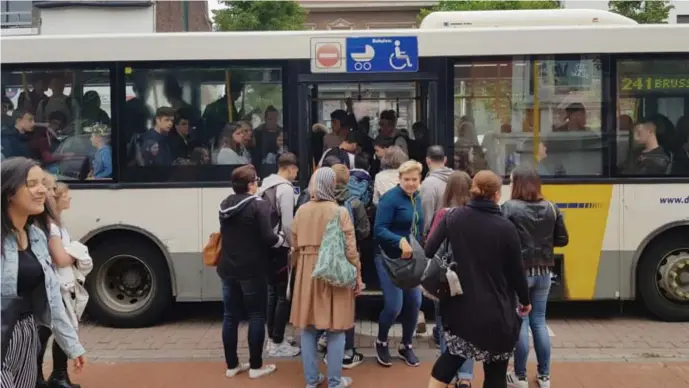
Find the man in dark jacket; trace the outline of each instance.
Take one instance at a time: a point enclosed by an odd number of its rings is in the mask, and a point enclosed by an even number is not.
[[[223,200],[219,208],[220,232],[222,240],[221,257],[218,264],[217,271],[222,280],[224,313],[222,336],[227,366],[226,377],[232,377],[241,372],[249,370],[249,378],[257,378],[273,373],[277,367],[273,364],[263,365],[262,354],[265,337],[265,324],[267,308],[268,268],[274,268],[269,262],[271,255],[270,248],[279,248],[284,242],[284,236],[276,235],[271,224],[271,205],[256,195],[259,180],[254,166],[246,165],[234,170],[231,177],[232,187],[235,193]],[[246,311],[249,321],[248,339],[250,358],[250,364],[240,364],[237,355],[238,327],[240,319],[238,311]]]

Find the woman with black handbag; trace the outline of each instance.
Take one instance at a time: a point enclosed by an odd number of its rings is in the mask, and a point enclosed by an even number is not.
[[[447,238],[453,252],[452,260],[461,279],[463,294],[449,299],[440,307],[444,322],[446,350],[435,362],[428,388],[445,388],[454,378],[459,368],[469,359],[483,362],[485,376],[483,388],[506,388],[507,365],[518,339],[521,323],[518,313],[524,317],[531,309],[526,277],[521,256],[520,240],[515,226],[503,217],[499,205],[502,180],[493,172],[485,170],[475,174],[470,191],[471,199],[467,206],[453,210],[445,222],[439,223],[426,242],[425,255],[432,257]],[[518,297],[519,305],[515,299],[515,293]]]
[[[384,300],[384,307],[380,315],[378,334],[375,344],[378,364],[389,368],[392,364],[392,358],[388,346],[388,332],[405,305],[405,315],[402,320],[403,333],[402,342],[398,350],[399,356],[410,366],[419,366],[419,361],[412,349],[412,340],[421,303],[421,292],[419,287],[403,289],[394,284],[385,261],[413,260],[414,246],[418,246],[418,241],[421,237],[423,216],[419,191],[423,166],[418,162],[412,160],[403,163],[399,168],[399,184],[388,191],[380,198],[377,209],[374,230],[375,241],[381,247],[381,253],[374,258]]]
[[[446,216],[451,209],[465,206],[470,201],[470,190],[472,183],[471,177],[465,171],[455,171],[450,174],[443,196],[442,208],[438,210],[434,216],[428,235],[434,231],[440,222],[446,222]],[[473,373],[474,361],[468,358],[457,371],[457,380],[455,386],[458,388],[470,388],[473,377]],[[442,300],[436,302],[436,326],[438,329],[441,351],[443,353],[446,349],[443,333],[443,325],[440,305],[447,302]],[[447,244],[447,240],[444,244]]]
[[[52,327],[56,342],[74,362],[76,371],[80,371],[86,363],[85,350],[79,342],[77,334],[66,313],[56,274],[52,268],[46,235],[49,230],[49,220],[54,217],[45,205],[47,190],[43,184],[44,172],[35,161],[21,157],[4,160],[1,166],[1,207],[2,268],[1,272],[2,294],[2,388],[35,388],[38,372],[37,356],[39,341],[36,323]]]

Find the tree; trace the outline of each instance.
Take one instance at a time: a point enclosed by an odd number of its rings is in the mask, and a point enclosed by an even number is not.
[[[669,3],[671,1],[661,0],[655,0],[651,1],[609,1],[609,10],[632,19],[642,24],[667,23],[670,11],[675,7]]]
[[[256,1],[244,1],[222,0],[221,2],[226,8],[213,11],[213,20],[216,31],[269,31],[292,30],[301,30],[306,20],[307,11],[301,7],[297,1],[268,1],[264,0]]]
[[[560,1],[550,0],[521,0],[499,1],[486,0],[464,1],[452,1],[442,0],[435,6],[430,9],[422,9],[420,15],[421,20],[431,12],[442,11],[474,11],[497,10],[517,10],[540,9],[556,9],[561,8]]]

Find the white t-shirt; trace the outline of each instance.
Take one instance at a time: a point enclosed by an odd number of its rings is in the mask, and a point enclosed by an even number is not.
[[[52,223],[50,225],[50,234],[51,238],[53,236],[58,237],[61,239],[63,246],[67,246],[71,243],[71,239],[67,231],[64,227],[58,227],[56,224]]]

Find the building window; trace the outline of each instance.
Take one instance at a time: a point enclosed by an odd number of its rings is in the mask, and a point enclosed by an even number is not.
[[[127,148],[122,180],[130,182],[193,182],[226,181],[235,167],[246,164],[254,164],[262,178],[277,171],[276,159],[282,153],[287,152],[287,140],[282,128],[282,74],[280,68],[264,67],[220,68],[148,68],[132,65],[125,68],[127,100],[124,104],[124,117],[129,121],[124,123],[122,136]]]
[[[3,102],[2,131],[10,135],[8,143],[3,136],[2,157],[25,156],[36,160],[47,170],[58,176],[62,180],[111,179],[113,171],[112,152],[110,141],[112,116],[110,74],[109,69],[77,69],[64,68],[48,71],[36,71],[29,69],[2,70],[2,80],[4,89]]]
[[[600,62],[598,56],[574,56],[565,58],[545,56],[532,60],[521,57],[492,61],[463,61],[455,66],[455,125],[454,168],[474,173],[483,169],[490,169],[505,177],[519,164],[531,164],[545,176],[602,176],[604,144],[601,139],[601,119],[602,95]]]
[[[689,24],[689,15],[677,15],[677,23],[680,24]]]
[[[344,19],[340,18],[327,24],[327,28],[330,30],[353,30],[354,28],[354,23],[351,23]]]
[[[366,29],[391,29],[412,28],[417,28],[416,24],[413,22],[373,22],[369,23],[366,23]]]
[[[33,7],[31,1],[0,1],[0,22],[2,28],[23,28],[32,27],[33,22],[32,11]]]

